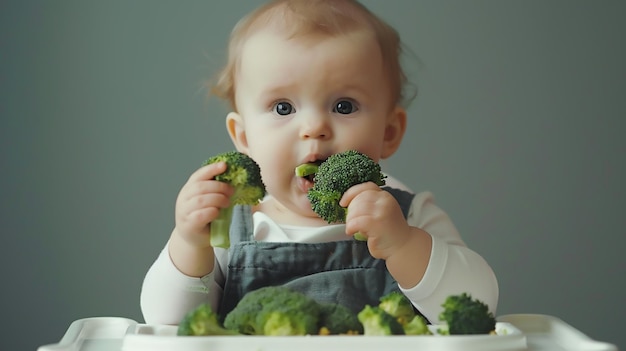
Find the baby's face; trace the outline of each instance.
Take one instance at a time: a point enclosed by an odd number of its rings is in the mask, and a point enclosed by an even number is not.
[[[359,31],[333,37],[324,36],[288,38],[283,34],[270,30],[263,30],[250,37],[243,46],[235,84],[238,121],[242,134],[236,144],[259,163],[268,191],[285,211],[292,211],[297,215],[312,218],[318,217],[311,211],[306,192],[310,184],[294,176],[294,168],[302,163],[323,160],[332,154],[355,148],[376,160],[390,156],[386,143],[389,134],[388,125],[395,118],[397,110],[389,92],[389,84],[379,47],[370,33]]]

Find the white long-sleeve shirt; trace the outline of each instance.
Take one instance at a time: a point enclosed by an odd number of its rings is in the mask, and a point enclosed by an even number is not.
[[[414,287],[400,289],[412,302],[421,313],[433,323],[438,323],[442,304],[449,295],[465,292],[487,304],[495,316],[499,293],[497,280],[493,271],[486,261],[478,254],[467,247],[447,214],[435,205],[431,192],[423,192],[415,195],[408,213],[407,220],[410,225],[423,229],[432,236],[432,248],[429,264],[421,281]],[[145,276],[140,297],[141,308],[146,324],[177,324],[187,312],[202,303],[208,302],[216,309],[222,294],[222,288],[226,277],[228,264],[228,250],[216,248],[216,267],[213,272],[201,278],[187,276],[176,269],[169,256],[167,244]],[[307,227],[279,225],[263,213],[255,212],[253,216],[255,240],[273,242],[300,242],[313,243],[354,239],[345,234],[345,225],[341,224],[318,227]]]

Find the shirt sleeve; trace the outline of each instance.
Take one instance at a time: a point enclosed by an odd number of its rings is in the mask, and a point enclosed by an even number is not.
[[[460,234],[446,213],[435,205],[432,193],[424,192],[415,195],[407,220],[410,225],[420,228],[430,234],[432,238],[431,258],[423,278],[416,286],[407,289],[400,287],[401,291],[407,296],[421,313],[432,323],[440,323],[438,316],[443,310],[441,305],[448,296],[465,292],[488,305],[491,312],[495,315],[497,306],[499,293],[497,279],[491,267],[480,255],[468,248],[461,238]]]
[[[146,324],[167,324],[174,325],[178,324],[185,314],[202,303],[210,303],[213,309],[217,308],[218,300],[222,293],[222,288],[214,279],[222,274],[211,273],[201,278],[187,276],[178,270],[170,259],[167,243],[166,245],[148,271],[143,282],[140,297],[140,306]],[[219,271],[217,261],[214,272]]]

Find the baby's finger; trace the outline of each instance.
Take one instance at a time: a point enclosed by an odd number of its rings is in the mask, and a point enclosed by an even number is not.
[[[218,216],[220,209],[213,207],[203,208],[195,210],[189,213],[186,217],[187,222],[195,223],[195,227],[199,227],[198,229],[202,228],[206,226]]]
[[[227,195],[220,193],[208,193],[195,196],[189,199],[188,204],[191,209],[198,209],[214,207],[219,209],[228,207],[230,204],[230,199]]]
[[[207,180],[205,181],[193,181],[186,183],[181,190],[177,199],[177,202],[187,203],[189,202],[193,202],[195,197],[214,194],[219,195],[229,198],[234,193],[234,188],[226,183],[213,180]]]
[[[225,172],[227,167],[225,162],[218,162],[216,163],[210,164],[202,167],[197,170],[190,176],[189,181],[206,180],[210,180],[215,178],[216,176]]]
[[[367,183],[362,183],[351,187],[344,193],[339,203],[343,207],[348,207],[348,206],[356,196],[365,191],[370,190],[380,190],[379,186],[372,182],[365,182]]]
[[[180,203],[176,209],[176,216],[177,226],[186,223],[196,228],[202,227],[206,225],[217,217],[221,209],[230,205],[230,201],[228,197],[222,194],[216,193],[208,194],[195,196],[186,201]]]

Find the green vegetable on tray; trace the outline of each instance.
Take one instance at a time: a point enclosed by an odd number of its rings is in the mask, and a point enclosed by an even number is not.
[[[234,335],[263,335],[268,336],[350,334],[357,334],[362,331],[362,327],[353,313],[345,307],[330,303],[319,303],[305,295],[301,293],[282,286],[268,286],[247,293],[239,302],[233,310],[226,315],[222,324],[207,304],[203,304],[187,314],[178,328],[178,335],[227,335],[227,331]],[[206,334],[211,332],[215,334]]]
[[[393,292],[382,297],[378,305],[374,306],[366,305],[360,312],[356,313],[341,305],[330,303],[320,303],[301,293],[282,286],[269,286],[252,291],[246,294],[231,312],[224,316],[223,322],[208,304],[201,305],[186,314],[178,327],[177,335],[183,336],[232,335],[238,336],[253,335],[279,336],[314,335],[363,335],[367,336],[394,335],[432,335],[427,320],[416,312],[409,300],[401,292]],[[467,293],[449,296],[444,303],[441,318],[447,323],[440,328],[439,335],[465,334],[489,334],[495,331],[495,320],[485,304],[478,300],[473,299]]]
[[[494,316],[489,310],[488,306],[479,300],[472,298],[468,293],[463,293],[459,295],[452,295],[447,298],[443,304],[444,310],[440,315],[441,320],[446,321],[447,329],[447,333],[454,335],[457,334],[488,334],[495,330],[496,321]]]
[[[303,294],[284,287],[267,286],[250,292],[243,297],[232,311],[227,314],[224,320],[224,326],[229,329],[236,330],[242,334],[257,335],[299,335],[316,334],[319,329],[318,323],[320,314],[319,306],[317,302]]]
[[[409,335],[430,335],[433,333],[429,330],[427,320],[422,315],[418,314],[409,299],[405,295],[398,291],[394,291],[382,297],[381,298],[378,307],[389,314],[394,317],[403,328],[404,334]]]
[[[379,307],[366,305],[362,311],[358,313],[358,318],[364,328],[364,335],[369,336],[396,335],[405,335],[404,330],[402,326],[395,317],[389,314]]]
[[[178,327],[177,335],[185,336],[234,335],[240,335],[238,332],[224,328],[220,323],[218,315],[212,311],[211,307],[207,304],[203,304],[187,313],[179,324]]]

